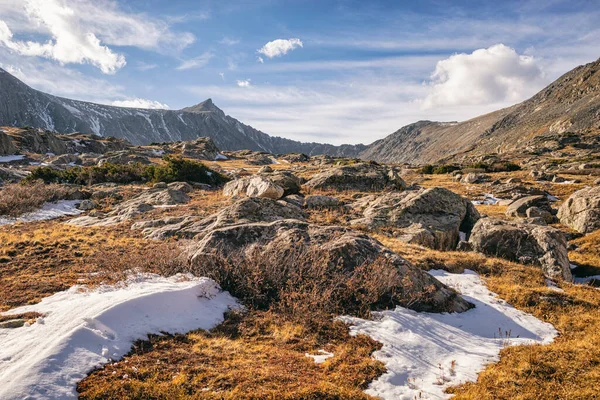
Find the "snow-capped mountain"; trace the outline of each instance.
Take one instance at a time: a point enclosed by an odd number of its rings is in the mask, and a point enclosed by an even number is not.
[[[315,143],[305,143],[283,138],[270,136],[227,115],[209,99],[197,105],[179,110],[155,110],[117,107],[63,98],[44,93],[30,87],[4,70],[0,69],[0,125],[13,126],[29,126],[51,130],[62,133],[80,132],[122,138],[139,145],[155,142],[169,142],[195,139],[199,137],[210,137],[221,150],[240,150],[244,149],[277,153],[302,152],[310,155],[325,154],[344,156],[354,156],[364,149],[364,145],[347,145],[337,146]]]

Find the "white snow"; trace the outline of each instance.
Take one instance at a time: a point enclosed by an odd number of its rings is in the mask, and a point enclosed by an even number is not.
[[[48,220],[70,215],[77,215],[83,212],[77,208],[77,205],[82,202],[78,200],[62,200],[55,203],[44,203],[41,209],[28,213],[22,215],[16,218],[4,218],[0,217],[0,226],[20,222],[30,222],[44,220]]]
[[[554,202],[559,201],[559,198],[555,196],[548,194],[546,195],[548,196],[546,196],[548,200]]]
[[[152,149],[152,154],[155,156],[161,156],[165,154],[165,151],[161,149],[161,150]]]
[[[483,200],[478,200],[473,201],[471,202],[475,205],[495,205],[501,200],[491,195],[493,194],[485,194]]]
[[[367,393],[385,399],[445,399],[451,397],[443,391],[448,387],[467,381],[475,381],[478,374],[487,364],[498,360],[498,353],[504,346],[537,343],[550,343],[557,334],[553,326],[514,308],[488,290],[475,272],[466,270],[463,274],[452,274],[439,270],[429,272],[442,282],[462,293],[463,297],[477,307],[463,313],[419,313],[402,307],[377,313],[375,320],[367,320],[351,317],[341,317],[343,321],[351,324],[351,334],[366,334],[383,344],[383,348],[374,353],[375,358],[383,362],[388,371],[369,386]]]
[[[77,398],[76,383],[95,367],[123,357],[131,348],[134,341],[147,338],[146,334],[183,333],[196,329],[210,329],[223,321],[223,313],[232,307],[238,307],[236,300],[226,292],[221,292],[216,283],[210,279],[179,275],[169,278],[146,274],[132,277],[127,283],[116,286],[103,286],[93,290],[86,290],[82,287],[75,287],[42,300],[39,304],[11,310],[10,314],[36,311],[46,315],[32,325],[14,329],[0,329],[0,399],[54,399]]]
[[[9,155],[7,156],[0,156],[0,163],[4,163],[21,160],[25,158],[25,155]]]
[[[222,154],[218,153],[215,158],[215,160],[228,160],[228,157]]]
[[[314,359],[315,364],[320,364],[324,363],[327,359],[331,358],[335,355],[322,349],[321,349],[317,352],[320,353],[316,355],[312,355],[308,353],[304,353],[306,357],[309,357]]]

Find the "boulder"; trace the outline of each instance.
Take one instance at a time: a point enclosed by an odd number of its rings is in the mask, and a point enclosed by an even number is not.
[[[280,171],[267,175],[267,177],[270,181],[284,189],[284,196],[300,193],[301,187],[301,181],[299,177],[288,171]]]
[[[211,138],[207,137],[201,137],[191,141],[186,141],[178,143],[172,146],[173,150],[180,152],[183,157],[201,160],[213,161],[217,159],[219,154],[219,150]]]
[[[531,207],[526,210],[526,217],[529,218],[541,218],[546,224],[553,223],[555,222],[556,218],[552,213],[548,211],[534,206],[535,207]]]
[[[365,226],[370,229],[391,229],[401,240],[441,250],[454,250],[460,239],[459,231],[468,234],[480,216],[470,201],[444,188],[437,187],[388,194],[374,198],[362,198],[353,207],[359,210],[364,206],[363,218],[351,221],[352,224]]]
[[[51,159],[48,163],[51,165],[80,165],[82,164],[82,160],[77,156],[72,154],[65,154],[58,156]]]
[[[84,200],[78,205],[78,209],[85,211],[88,211],[93,209],[97,207],[97,203],[95,201],[91,200]]]
[[[579,232],[587,234],[600,228],[600,185],[593,187],[588,187],[575,192],[563,203],[559,210],[557,215],[561,223]]]
[[[226,183],[223,189],[223,194],[230,197],[237,196],[260,197],[275,199],[279,199],[284,196],[285,190],[280,186],[276,184],[268,177],[257,175],[256,176],[246,177],[234,180]]]
[[[186,182],[172,182],[167,185],[168,188],[173,190],[180,191],[186,194],[191,193],[194,189],[194,187],[190,184]]]
[[[29,175],[29,171],[19,169],[4,167],[0,167],[0,183],[5,182],[16,182],[20,181]]]
[[[490,181],[490,176],[485,174],[477,173],[467,173],[469,174],[463,176],[461,180],[462,183],[469,184],[478,184]]]
[[[106,163],[117,164],[137,164],[137,163],[146,165],[151,163],[148,157],[146,156],[136,154],[126,150],[112,153],[108,153],[101,157],[97,161],[97,165],[101,166]]]
[[[513,202],[508,206],[506,211],[506,215],[512,217],[527,217],[527,210],[532,207],[545,211],[552,214],[552,209],[549,202],[547,196],[539,195],[534,196],[529,196],[521,198]]]
[[[343,202],[339,199],[335,197],[331,196],[317,195],[310,195],[305,197],[304,202],[304,206],[309,209],[321,209],[336,208],[342,206]]]
[[[140,214],[145,213],[155,208],[155,206],[166,206],[187,203],[190,199],[186,194],[178,190],[158,188],[154,188],[140,194],[133,198],[118,205],[110,212],[106,214],[94,216],[85,216],[72,219],[66,222],[67,224],[81,226],[111,226],[128,220]]]
[[[398,168],[369,163],[359,163],[355,164],[331,168],[317,174],[304,185],[309,188],[316,189],[327,189],[339,191],[351,190],[354,191],[363,191],[402,190],[406,188],[406,184],[400,176],[400,171]]]
[[[258,174],[272,173],[273,171],[273,170],[269,165],[265,165],[258,170]]]
[[[564,235],[560,230],[547,226],[518,222],[511,222],[488,218],[482,218],[474,226],[469,240],[474,250],[488,255],[526,264],[540,265],[546,277],[553,279],[563,279],[567,281],[572,281],[567,249],[567,241]]]

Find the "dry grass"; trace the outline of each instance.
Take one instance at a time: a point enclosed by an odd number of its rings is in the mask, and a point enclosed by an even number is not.
[[[64,225],[59,222],[42,222],[5,226],[0,234],[0,312],[22,305],[37,303],[44,297],[67,289],[76,284],[97,284],[103,282],[114,282],[123,277],[124,271],[137,268],[150,271],[157,268],[165,257],[172,257],[167,244],[131,237],[126,226],[111,228],[83,228]],[[138,261],[147,260],[145,265]],[[132,258],[137,259],[136,263],[132,263]]]
[[[73,190],[65,186],[56,184],[45,184],[42,182],[35,182],[28,184],[9,184],[0,189],[0,216],[17,217],[25,213],[34,211],[40,208],[46,202],[54,202],[66,198]]]
[[[484,276],[489,289],[514,306],[554,325],[561,335],[550,345],[543,345],[508,347],[501,351],[501,361],[488,366],[479,376],[477,382],[465,384],[450,390],[459,399],[595,399],[600,398],[600,334],[600,290],[589,286],[564,283],[560,285],[563,292],[557,292],[547,287],[541,270],[535,267],[521,265],[472,253],[454,252],[442,252],[425,249],[382,236],[376,237],[414,263],[424,268],[445,268],[455,272],[468,268],[476,271]],[[592,236],[579,242],[589,243],[588,254],[599,254],[600,242]]]
[[[230,316],[225,323],[209,332],[198,331],[179,336],[151,337],[149,341],[138,342],[129,356],[122,361],[110,364],[94,372],[79,384],[78,390],[82,399],[105,399],[109,398],[132,399],[149,398],[160,399],[371,399],[363,391],[371,381],[384,372],[383,364],[369,357],[371,353],[380,348],[379,344],[365,336],[350,337],[347,328],[339,322],[330,322],[326,340],[307,329],[301,324],[285,320],[282,316],[268,312],[255,312],[242,318],[237,315]],[[322,365],[316,365],[305,353],[315,354],[321,348],[335,354]]]

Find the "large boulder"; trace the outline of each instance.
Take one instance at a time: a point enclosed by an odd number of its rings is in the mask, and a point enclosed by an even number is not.
[[[174,151],[180,153],[183,157],[201,160],[215,161],[219,154],[219,150],[211,138],[207,137],[201,137],[191,141],[177,142],[169,147]]]
[[[479,173],[469,173],[466,175],[462,176],[461,181],[462,183],[469,184],[478,184],[490,181],[490,176],[485,174]]]
[[[223,194],[230,197],[237,196],[242,196],[268,198],[277,200],[284,196],[285,191],[284,188],[275,183],[267,177],[259,175],[247,177],[234,180],[226,183],[223,189]]]
[[[455,249],[460,239],[460,231],[468,235],[480,216],[470,201],[444,188],[437,187],[428,189],[410,190],[398,193],[391,193],[375,198],[369,197],[358,201],[364,207],[362,219],[352,220],[352,224],[365,226],[370,229],[380,229],[391,230],[392,234],[405,241],[441,250],[451,250]]]
[[[508,206],[506,211],[506,215],[512,217],[519,217],[523,218],[527,216],[527,210],[534,207],[540,210],[545,211],[551,215],[553,211],[547,196],[543,195],[537,195],[535,196],[530,196],[524,197],[514,201]]]
[[[318,189],[326,189],[340,191],[350,190],[367,192],[370,191],[393,190],[402,190],[406,188],[406,184],[400,176],[400,171],[398,168],[369,163],[359,163],[355,164],[330,168],[323,172],[317,174],[303,185],[309,188]]]
[[[301,187],[301,183],[300,178],[288,171],[279,171],[266,175],[266,176],[270,181],[284,189],[284,196],[286,196],[300,193]]]
[[[469,240],[474,250],[488,255],[526,264],[540,265],[546,276],[552,279],[563,279],[567,281],[572,281],[567,249],[567,241],[563,233],[559,230],[548,226],[521,222],[511,222],[488,218],[483,218],[478,221],[473,228]]]
[[[582,233],[589,233],[600,228],[600,186],[581,189],[572,194],[563,204],[560,208],[557,215],[561,223]]]
[[[0,130],[0,156],[3,156],[15,154],[18,150],[16,146],[15,146],[11,137],[4,132]]]

